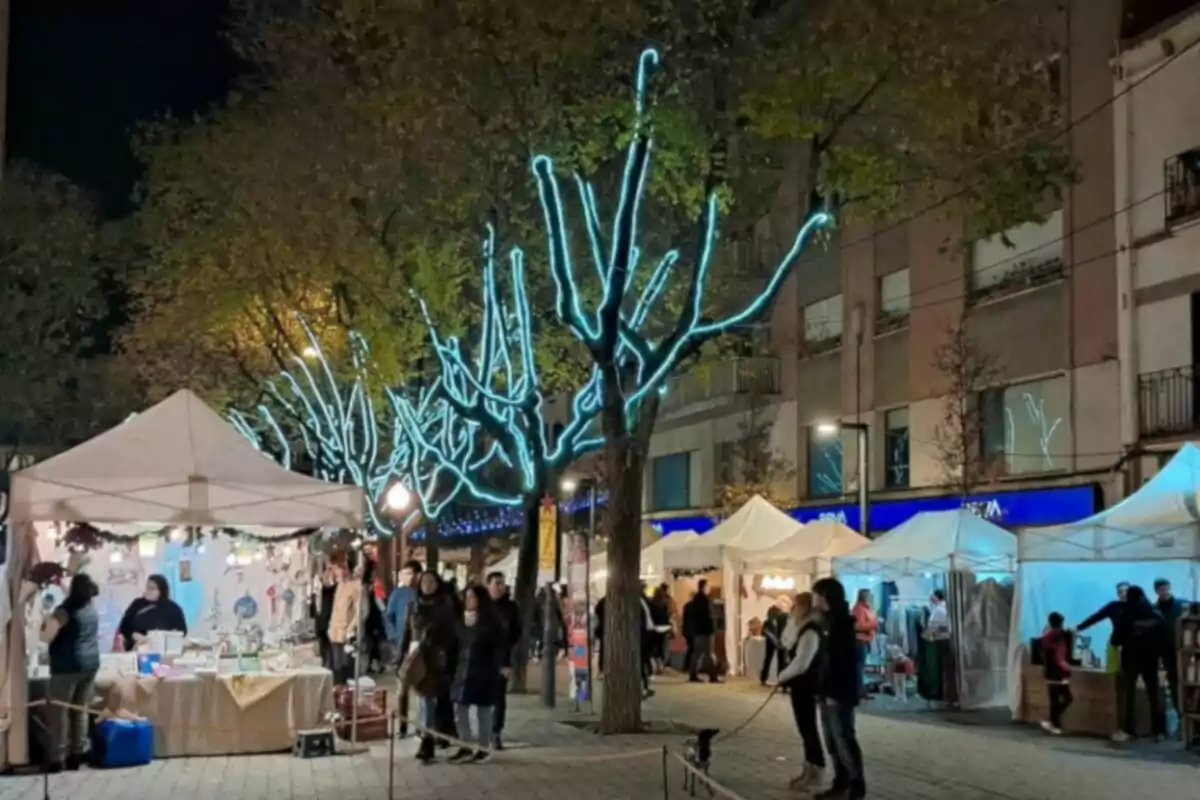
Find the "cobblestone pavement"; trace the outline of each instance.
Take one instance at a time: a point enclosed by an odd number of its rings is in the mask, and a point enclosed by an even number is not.
[[[858,719],[872,798],[884,800],[1126,800],[1145,797],[1189,799],[1199,796],[1200,756],[1184,755],[1175,744],[1115,747],[1098,740],[1045,737],[1038,731],[972,715],[946,716],[923,711],[915,701],[907,711],[886,711],[870,702]],[[572,717],[573,702],[562,698],[557,713],[539,709],[536,696],[510,698],[510,749],[484,765],[417,765],[411,758],[416,745],[410,740],[396,743],[395,797],[435,800],[559,800],[650,800],[663,796],[662,757],[656,752],[664,745],[677,749],[684,734],[601,738],[558,721]],[[378,742],[366,754],[301,761],[285,755],[166,760],[144,768],[50,776],[49,797],[76,800],[206,800],[210,798],[335,798],[339,800],[385,800],[388,786],[388,747]],[[786,698],[776,696],[745,730],[718,744],[711,775],[746,800],[777,800],[800,797],[785,790],[786,781],[798,769],[799,750]],[[658,694],[647,704],[647,718],[694,726],[714,726],[731,732],[763,703],[767,693],[753,684],[693,685],[667,677],[657,683]],[[39,800],[43,795],[40,777],[0,778],[0,800]],[[682,799],[680,767],[672,761],[668,773],[669,800]],[[639,758],[621,756],[650,750]]]

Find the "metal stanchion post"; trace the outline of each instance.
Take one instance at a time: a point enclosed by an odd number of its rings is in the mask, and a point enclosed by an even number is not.
[[[393,712],[391,718],[392,723],[389,730],[388,780],[388,790],[387,794],[388,800],[394,800],[395,776],[395,741],[399,723],[398,712]]]
[[[364,599],[370,603],[370,595],[366,593],[365,587],[360,580],[360,590],[359,601],[357,605],[357,616],[355,646],[354,675],[354,684],[350,691],[350,697],[352,705],[351,718],[351,743],[353,751],[357,751],[358,717],[359,698],[358,693],[362,668],[362,654],[363,635],[365,623],[364,616],[365,607]]]
[[[669,794],[668,761],[668,749],[665,744],[662,748],[662,768],[663,790],[663,796],[664,800],[669,800]]]

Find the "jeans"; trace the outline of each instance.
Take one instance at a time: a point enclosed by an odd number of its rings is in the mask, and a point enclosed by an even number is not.
[[[1052,683],[1047,686],[1049,701],[1049,722],[1053,727],[1061,729],[1062,725],[1062,716],[1074,700],[1069,685],[1064,683]]]
[[[833,787],[838,790],[861,789],[865,787],[862,752],[857,739],[855,723],[855,709],[851,706],[841,705],[827,699],[822,701],[820,718],[824,731],[826,745],[834,762],[835,776]]]
[[[794,687],[790,694],[791,704],[796,726],[802,740],[805,763],[824,769],[826,763],[817,716],[817,700],[811,693]]]
[[[492,738],[493,722],[493,706],[472,706],[460,703],[455,705],[455,716],[460,740],[471,741],[470,710],[475,708],[477,728],[475,735],[475,740],[480,749],[486,749],[490,746]]]
[[[1134,652],[1132,647],[1123,647],[1121,651],[1121,665],[1120,678],[1122,682],[1123,699],[1122,729],[1131,736],[1137,736],[1136,712],[1137,680],[1141,677],[1147,696],[1151,720],[1151,734],[1162,735],[1165,727],[1165,719],[1160,706],[1158,671],[1158,658],[1145,656]]]
[[[87,712],[83,709],[89,706],[93,697],[96,672],[51,675],[48,686],[48,699],[80,708],[69,708],[63,705],[48,705],[49,739],[47,756],[51,763],[62,763],[67,757],[81,755],[87,752],[89,743]]]
[[[860,697],[866,694],[864,683],[866,661],[871,648],[871,643],[860,640],[856,640],[857,654],[857,660],[856,664],[857,672],[857,684]]]
[[[434,732],[437,726],[437,704],[435,698],[420,696],[418,699],[418,714],[417,721],[425,730],[420,731],[421,735]]]

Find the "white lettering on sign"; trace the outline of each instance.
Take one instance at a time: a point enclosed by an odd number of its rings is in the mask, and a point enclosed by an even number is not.
[[[790,591],[795,589],[795,579],[791,577],[767,575],[763,578],[760,587],[762,590],[767,591],[773,590],[778,591]]]
[[[845,511],[837,511],[835,512],[823,512],[818,515],[818,519],[824,521],[829,521],[838,522],[843,524],[847,524],[847,517]]]
[[[964,503],[963,508],[974,515],[987,519],[1000,519],[1003,515],[1003,511],[999,502],[996,498],[991,500],[971,502]]]

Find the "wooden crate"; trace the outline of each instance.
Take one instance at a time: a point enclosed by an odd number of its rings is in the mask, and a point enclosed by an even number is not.
[[[388,719],[384,716],[376,716],[372,717],[360,717],[357,722],[357,742],[386,740],[389,734],[388,729]],[[349,716],[337,722],[336,729],[339,737],[348,741],[352,736],[352,721]]]

